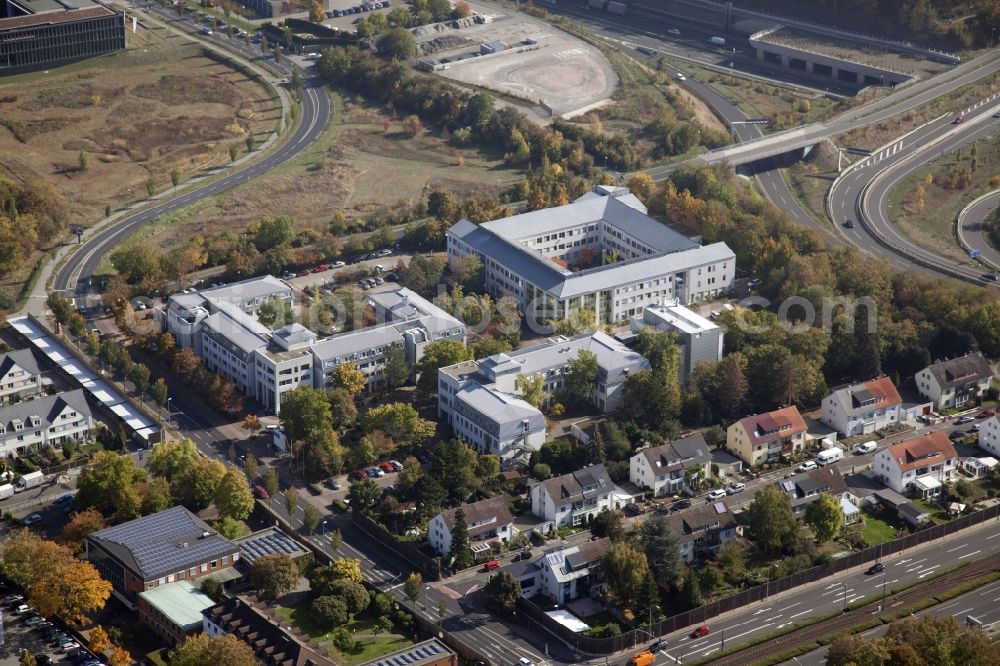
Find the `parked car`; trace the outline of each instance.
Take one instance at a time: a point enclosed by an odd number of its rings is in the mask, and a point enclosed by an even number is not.
[[[33,513],[23,519],[22,522],[23,525],[28,526],[38,523],[42,520],[42,516],[38,513]]]
[[[14,604],[18,604],[23,603],[24,597],[20,595],[16,594],[11,594],[4,598],[2,601],[3,604],[8,606]]]
[[[716,501],[720,500],[726,497],[727,493],[725,489],[714,489],[708,493],[706,497],[708,502]]]
[[[396,471],[395,467],[389,462],[384,462],[379,465],[379,467],[383,472],[387,473],[391,473]]]
[[[330,265],[334,268],[338,268],[343,267],[346,265],[344,261],[337,261]]]
[[[47,621],[43,617],[36,615],[28,617],[25,621],[26,626],[35,626],[41,623]]]
[[[63,644],[59,646],[60,651],[65,653],[71,651],[71,650],[80,648],[80,645],[74,641],[70,641],[70,642]]]
[[[334,478],[331,478],[326,481],[326,485],[330,488],[334,490],[339,490],[343,487],[340,481]]]
[[[960,417],[954,421],[954,425],[961,425],[972,422],[977,418],[969,414],[964,416]]]
[[[256,498],[264,500],[270,497],[268,492],[263,486],[259,485],[255,485],[253,491]]]
[[[363,469],[357,469],[352,473],[352,477],[356,480],[362,480],[367,476],[367,472]]]
[[[813,470],[817,468],[817,462],[809,460],[802,463],[795,470],[799,472],[804,472]]]
[[[625,506],[624,511],[627,515],[632,516],[638,516],[643,514],[643,510],[641,506],[637,504],[633,503]]]
[[[367,473],[370,478],[376,478],[385,476],[385,472],[378,467],[373,467],[368,469]]]
[[[874,575],[886,571],[884,566],[881,562],[877,562],[871,566],[866,572],[867,575]]]
[[[77,493],[68,493],[59,497],[56,501],[57,505],[63,506],[74,501]]]
[[[691,501],[688,499],[682,499],[673,503],[669,508],[670,512],[677,512],[691,507]]]
[[[422,452],[418,452],[414,455],[421,464],[425,464],[429,463],[430,459],[427,455]]]
[[[394,471],[402,471],[403,467],[402,463],[396,460],[391,460],[390,459],[389,464],[391,464],[394,469]]]
[[[995,410],[991,409],[985,409],[978,413],[976,416],[977,419],[983,419],[992,417],[996,415]]]
[[[710,632],[710,628],[707,624],[703,624],[696,628],[690,635],[692,639],[697,639],[706,636]]]
[[[325,264],[321,264],[312,269],[312,273],[317,273],[326,271],[329,267]]]
[[[726,488],[726,493],[730,495],[736,494],[744,491],[746,487],[744,483],[738,482],[731,482]]]
[[[964,438],[965,436],[965,432],[956,430],[949,434],[949,439],[954,442]]]
[[[502,566],[500,560],[488,560],[485,565],[485,571],[494,571]]]
[[[308,276],[311,272],[307,269],[306,269],[299,271],[297,274],[298,277],[303,277]]]
[[[868,441],[858,445],[854,449],[854,453],[860,455],[868,454],[876,450],[878,444],[874,441]]]

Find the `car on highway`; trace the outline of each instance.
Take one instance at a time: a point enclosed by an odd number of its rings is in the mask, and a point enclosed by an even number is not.
[[[256,498],[264,500],[269,499],[270,495],[264,487],[260,485],[255,485],[253,491]]]
[[[26,526],[34,525],[42,520],[42,516],[38,513],[33,513],[26,517],[22,520],[22,524]]]
[[[799,472],[804,472],[813,470],[817,468],[817,462],[809,460],[802,463],[795,470]]]
[[[881,562],[877,562],[867,569],[866,574],[869,575],[874,575],[886,571],[884,566]]]
[[[733,495],[744,491],[746,488],[745,484],[738,482],[732,482],[727,485],[725,490],[727,495]]]
[[[991,409],[986,409],[979,412],[976,416],[976,418],[979,419],[989,418],[995,416],[996,414],[995,410]]]
[[[994,116],[992,117],[996,118],[1000,118],[1000,111],[998,111],[992,115]]]
[[[725,489],[715,489],[706,494],[706,499],[710,502],[720,500],[726,497],[727,493]]]
[[[693,631],[691,632],[690,636],[692,639],[696,639],[701,638],[705,636],[710,632],[710,628],[707,624],[703,624],[698,627]]]
[[[981,274],[980,278],[986,281],[990,281],[995,282],[1000,281],[997,274],[993,273],[985,273]]]
[[[855,226],[854,221],[848,219],[844,221],[843,226],[848,229],[853,229]]]
[[[954,421],[954,425],[963,425],[967,423],[970,423],[976,420],[976,417],[969,415],[964,416],[960,417]]]
[[[683,73],[677,72],[675,75],[675,79],[682,82],[686,81],[686,77]]]
[[[210,28],[203,28],[201,32],[203,35],[210,36],[214,33],[213,32]]]
[[[527,658],[521,657],[518,661],[518,666],[535,666],[535,663]]]
[[[957,115],[952,122],[952,124],[962,124],[964,121],[964,112],[962,112]]]
[[[675,28],[671,28],[667,30],[668,34],[676,35],[680,35],[681,33],[680,29]]]
[[[874,441],[868,441],[858,445],[854,449],[854,453],[858,455],[862,455],[870,453],[876,450],[878,444]]]

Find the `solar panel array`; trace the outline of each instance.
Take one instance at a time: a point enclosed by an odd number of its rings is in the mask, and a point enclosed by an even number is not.
[[[158,513],[121,524],[93,534],[94,538],[118,544],[130,551],[142,576],[147,580],[182,571],[196,564],[223,557],[234,550],[233,543],[213,532],[203,537],[207,527],[183,507],[177,506]]]
[[[251,565],[258,558],[264,555],[275,554],[286,554],[293,557],[301,555],[307,551],[284,532],[276,530],[259,537],[246,540],[239,543],[242,559]]]
[[[445,650],[436,641],[422,645],[417,646],[403,653],[391,656],[387,658],[371,663],[371,666],[404,666],[414,664],[418,664],[426,660],[445,654]]]

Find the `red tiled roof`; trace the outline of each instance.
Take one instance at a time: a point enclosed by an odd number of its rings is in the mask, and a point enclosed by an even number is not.
[[[889,456],[895,460],[901,471],[905,472],[920,467],[936,464],[951,458],[957,458],[956,449],[944,431],[937,431],[926,435],[892,445],[886,449]]]
[[[797,408],[794,405],[768,413],[745,417],[739,421],[747,434],[751,444],[758,444],[778,439],[783,439],[806,431],[806,426]]]

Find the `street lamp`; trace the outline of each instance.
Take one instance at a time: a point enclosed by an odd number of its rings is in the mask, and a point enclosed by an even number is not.
[[[430,586],[425,586],[424,591],[424,600],[423,609],[426,613],[428,606],[428,592],[430,588]]]
[[[325,533],[327,522],[325,518],[321,523],[322,530],[321,534],[321,538],[326,535],[325,534]]]
[[[847,612],[848,608],[848,589],[846,583],[842,581],[839,583],[843,586],[844,592],[844,612]]]
[[[171,407],[172,397],[168,397],[167,400],[166,406],[167,412],[167,421],[168,425],[170,424],[171,414]]]

